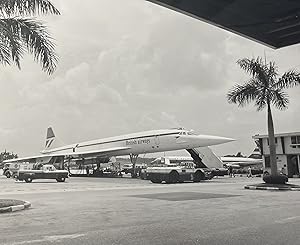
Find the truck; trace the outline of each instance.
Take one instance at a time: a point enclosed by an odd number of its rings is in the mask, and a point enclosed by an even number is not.
[[[223,163],[213,152],[209,147],[197,147],[199,148],[186,149],[190,155],[190,157],[183,156],[163,157],[158,158],[151,162],[152,167],[148,167],[146,170],[142,171],[141,176],[144,179],[150,179],[154,183],[162,183],[160,182],[172,183],[188,181],[199,182],[202,180],[212,179],[215,176],[221,176],[227,173],[227,170],[223,168]]]
[[[33,165],[32,163],[26,162],[7,162],[4,164],[3,171],[3,176],[4,174],[7,178],[14,177],[14,179],[17,175],[17,172],[21,169],[32,169]]]
[[[37,179],[56,179],[58,183],[59,182],[65,182],[65,179],[68,178],[68,171],[66,170],[57,170],[53,165],[45,164],[46,165],[39,166],[38,169],[21,169],[17,172],[16,179],[20,181],[26,180],[24,181],[28,183],[32,182],[32,180]]]
[[[195,164],[192,162],[181,162],[183,163],[175,164],[171,164],[158,166],[148,167],[145,171],[147,178],[148,179],[153,183],[160,183],[164,182],[169,183],[174,183],[187,181],[200,182],[200,181],[209,179],[213,178],[213,176],[210,169],[204,168],[195,168]]]
[[[126,174],[131,173],[129,174],[133,174],[134,169],[133,168],[133,164],[124,164],[121,169],[121,171],[125,173]],[[135,165],[135,170],[137,174],[138,172],[138,174],[143,170],[147,168],[147,164],[143,163],[139,163]]]

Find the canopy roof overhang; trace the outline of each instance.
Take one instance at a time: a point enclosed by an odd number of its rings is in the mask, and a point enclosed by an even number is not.
[[[273,48],[280,48],[299,43],[300,41],[300,0],[215,0],[147,0],[190,16],[196,18],[227,30],[250,39],[264,44]]]

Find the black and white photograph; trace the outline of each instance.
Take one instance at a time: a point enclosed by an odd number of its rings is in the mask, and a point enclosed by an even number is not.
[[[0,221],[0,245],[199,245],[300,245],[300,58],[300,1],[294,0],[90,0],[0,0]]]

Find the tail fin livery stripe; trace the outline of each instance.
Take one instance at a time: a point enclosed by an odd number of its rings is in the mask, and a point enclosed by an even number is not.
[[[48,148],[49,148],[53,142],[54,140],[55,139],[51,139],[50,141],[49,139],[49,142],[47,146],[45,147]]]

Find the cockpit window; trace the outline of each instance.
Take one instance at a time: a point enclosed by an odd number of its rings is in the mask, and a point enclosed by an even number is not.
[[[190,131],[181,131],[180,130],[179,135],[195,135],[194,131],[192,130]]]

